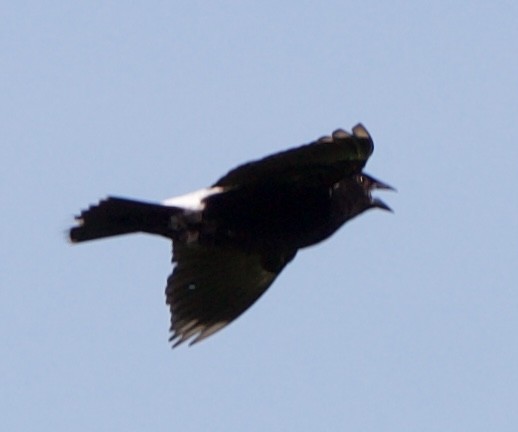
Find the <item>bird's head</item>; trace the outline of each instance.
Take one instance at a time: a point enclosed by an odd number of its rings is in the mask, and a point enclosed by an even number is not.
[[[380,199],[371,195],[372,191],[376,189],[395,190],[394,188],[364,173],[360,173],[342,180],[334,185],[331,193],[334,210],[334,217],[338,226],[366,211],[370,209],[377,208],[388,211],[392,211],[392,209]]]

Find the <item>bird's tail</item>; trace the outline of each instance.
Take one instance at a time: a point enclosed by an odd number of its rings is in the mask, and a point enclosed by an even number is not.
[[[143,232],[165,236],[170,238],[174,235],[171,225],[171,217],[184,211],[180,208],[114,197],[109,197],[84,211],[76,218],[78,225],[70,229],[69,237],[72,242],[80,242],[136,232]]]

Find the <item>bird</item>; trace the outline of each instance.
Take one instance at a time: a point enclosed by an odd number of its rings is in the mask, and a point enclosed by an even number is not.
[[[188,340],[190,346],[207,338],[233,321],[252,305],[271,285],[287,264],[293,260],[300,249],[314,245],[328,238],[345,223],[369,209],[392,211],[388,205],[370,194],[375,189],[395,190],[390,186],[362,171],[374,148],[373,140],[363,124],[357,123],[350,133],[339,129],[310,143],[243,164],[231,170],[209,187],[159,202],[152,202],[109,196],[75,216],[76,224],[69,231],[69,240],[74,243],[138,232],[157,235],[172,240],[173,271],[167,279],[165,294],[171,315],[170,340],[173,348]]]

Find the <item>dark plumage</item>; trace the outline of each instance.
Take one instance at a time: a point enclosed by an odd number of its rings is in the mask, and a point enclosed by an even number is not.
[[[110,197],[84,211],[76,218],[78,225],[70,229],[71,242],[79,242],[134,232],[142,232],[164,236],[172,240],[174,269],[167,282],[166,301],[171,310],[171,339],[175,346],[190,338],[195,343],[209,336],[239,316],[260,297],[301,248],[315,244],[327,238],[348,220],[371,208],[390,210],[381,200],[371,197],[371,190],[392,188],[361,172],[373,149],[373,141],[363,125],[357,124],[352,134],[339,130],[312,143],[239,166],[225,175],[209,188],[186,195],[166,200],[160,204]]]

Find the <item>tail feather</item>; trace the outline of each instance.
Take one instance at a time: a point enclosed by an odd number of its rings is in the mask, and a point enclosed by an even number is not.
[[[136,232],[143,232],[160,235],[172,238],[173,234],[171,227],[171,216],[183,212],[182,208],[161,205],[114,197],[109,197],[84,211],[76,218],[78,225],[70,229],[69,235],[71,242],[80,242]]]

